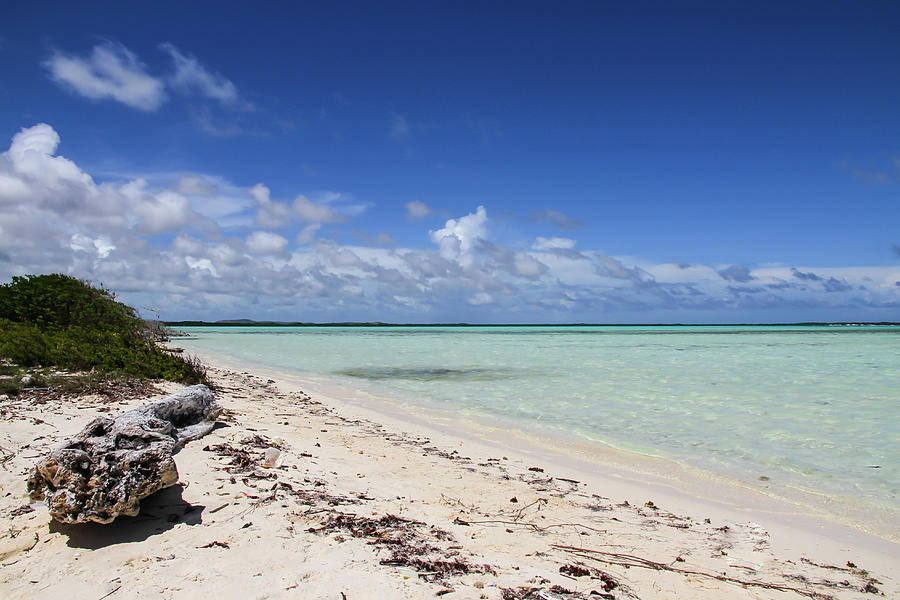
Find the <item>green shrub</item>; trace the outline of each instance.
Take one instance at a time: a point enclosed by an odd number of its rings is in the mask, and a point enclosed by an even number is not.
[[[160,336],[160,331],[138,317],[133,308],[116,301],[110,292],[65,275],[53,274],[13,278],[11,283],[0,286],[0,356],[22,366],[51,365],[72,370],[98,370],[148,378],[195,383],[206,382],[206,373],[198,360],[165,352],[154,343]]]
[[[27,275],[23,277],[12,277],[12,283],[0,286],[0,317],[13,321],[30,323],[42,331],[63,330],[75,325],[89,328],[125,331],[141,327],[143,322],[131,307],[115,301],[113,294],[106,289],[93,287],[87,283],[63,274]]]
[[[51,362],[51,353],[44,336],[38,328],[31,324],[13,322],[7,319],[0,318],[0,356],[8,359],[21,366],[36,366],[42,364],[47,364]]]
[[[19,394],[23,391],[24,387],[18,378],[12,378],[0,377],[0,394],[4,394],[10,396],[15,396]]]

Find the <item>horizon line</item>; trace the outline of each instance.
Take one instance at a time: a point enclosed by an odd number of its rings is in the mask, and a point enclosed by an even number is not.
[[[543,323],[486,323],[452,322],[403,323],[372,321],[310,322],[296,321],[271,321],[244,319],[228,319],[215,321],[194,320],[160,321],[167,326],[224,326],[228,327],[251,326],[285,326],[308,327],[348,326],[367,327],[546,327],[550,326],[567,327],[589,326],[596,327],[605,327],[622,326],[626,327],[649,326],[707,326],[711,327],[742,326],[900,326],[900,321],[823,321],[791,322],[691,323],[673,322],[639,323],[601,323],[597,322]]]

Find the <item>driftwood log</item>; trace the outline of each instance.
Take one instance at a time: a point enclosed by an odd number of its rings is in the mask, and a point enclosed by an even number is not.
[[[59,446],[33,468],[27,482],[31,501],[45,500],[53,519],[63,523],[110,522],[120,515],[134,516],[139,513],[141,499],[179,481],[173,454],[188,441],[199,438],[211,431],[221,410],[209,388],[203,385],[195,385],[112,418],[98,417],[74,437]]]

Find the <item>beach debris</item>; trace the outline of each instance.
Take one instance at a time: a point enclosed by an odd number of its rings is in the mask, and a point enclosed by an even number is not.
[[[281,456],[281,452],[278,448],[274,447],[270,447],[265,450],[264,457],[262,462],[262,466],[266,468],[273,468],[279,465]]]
[[[389,514],[375,518],[333,511],[320,527],[308,529],[312,533],[323,534],[338,531],[349,533],[352,537],[369,539],[371,545],[390,550],[391,556],[378,562],[384,566],[404,567],[414,570],[420,578],[430,582],[438,582],[449,576],[473,573],[497,574],[491,565],[473,563],[460,556],[457,550],[449,548],[444,549],[431,544],[455,540],[450,533],[434,526]]]
[[[56,448],[33,468],[26,483],[32,501],[45,500],[54,520],[64,523],[111,523],[118,515],[135,516],[140,512],[140,499],[177,483],[178,475],[173,456],[186,442],[199,438],[211,431],[221,410],[209,388],[202,384],[188,387],[159,400],[144,405],[113,418],[103,417],[94,420],[75,436]]]
[[[258,466],[261,457],[250,453],[242,448],[238,448],[228,443],[222,443],[211,446],[205,446],[202,450],[212,452],[222,457],[230,457],[230,461],[225,470],[230,473],[244,473],[252,470]]]
[[[559,573],[567,575],[574,577],[580,577],[589,576],[591,573],[590,569],[576,564],[566,564],[559,567]]]
[[[28,504],[26,504],[21,506],[10,511],[8,514],[10,517],[14,517],[22,515],[33,512],[35,510]]]
[[[838,582],[827,580],[815,581],[803,576],[784,575],[786,579],[794,579],[804,584],[803,588],[772,581],[750,580],[728,575],[724,573],[712,572],[676,566],[672,564],[654,561],[637,555],[604,551],[596,549],[555,544],[551,544],[551,547],[568,553],[579,558],[592,560],[608,565],[616,565],[628,568],[641,568],[659,571],[665,571],[708,578],[745,587],[754,587],[789,592],[816,599],[829,599],[830,595],[810,588],[815,585],[827,589],[854,588],[848,580]],[[869,585],[873,588],[877,580],[867,578],[864,585],[857,590],[869,593]]]
[[[559,585],[555,585],[549,588],[531,587],[520,587],[516,589],[510,588],[501,588],[501,598],[504,600],[572,600],[594,598],[603,598],[615,600],[616,596],[605,593],[592,592],[587,594],[571,591]]]

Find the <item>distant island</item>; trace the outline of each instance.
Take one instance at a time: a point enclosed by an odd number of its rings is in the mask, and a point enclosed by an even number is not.
[[[213,321],[186,320],[182,321],[163,321],[165,325],[171,327],[222,327],[241,326],[264,327],[587,327],[653,327],[660,326],[683,327],[727,327],[750,326],[781,327],[802,326],[900,326],[900,322],[850,322],[807,322],[785,323],[469,323],[465,322],[447,323],[402,323],[380,322],[327,322],[277,321],[258,321],[244,318]]]

